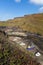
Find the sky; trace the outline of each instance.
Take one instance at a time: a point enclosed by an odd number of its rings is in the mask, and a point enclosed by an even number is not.
[[[43,13],[43,0],[0,0],[0,21],[2,21],[15,18],[16,17],[20,17],[25,15],[38,13]]]

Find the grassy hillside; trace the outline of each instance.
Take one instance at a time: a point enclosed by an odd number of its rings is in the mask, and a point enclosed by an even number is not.
[[[9,20],[5,22],[0,22],[0,26],[17,26],[23,29],[24,30],[31,32],[39,33],[43,35],[43,12],[42,14],[38,14],[28,15],[23,16],[25,17],[20,17],[10,20]]]

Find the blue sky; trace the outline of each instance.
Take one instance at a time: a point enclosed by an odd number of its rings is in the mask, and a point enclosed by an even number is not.
[[[31,14],[43,12],[43,0],[0,0],[0,20],[6,20],[11,19],[15,17],[18,17],[23,16],[29,14]]]

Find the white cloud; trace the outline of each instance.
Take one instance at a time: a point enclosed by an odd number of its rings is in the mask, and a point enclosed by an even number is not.
[[[30,0],[31,3],[43,5],[43,0]]]
[[[43,7],[40,7],[39,10],[41,12],[43,12]]]
[[[13,0],[16,2],[21,2],[21,0]]]

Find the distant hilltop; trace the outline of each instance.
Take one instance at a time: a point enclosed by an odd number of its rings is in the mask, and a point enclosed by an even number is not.
[[[33,33],[37,33],[43,35],[43,13],[39,13],[41,14],[37,14],[27,15],[22,16],[24,17],[19,17],[5,21],[5,22],[0,21],[0,26],[8,26],[12,27],[16,26],[19,27],[25,31],[28,31]]]

